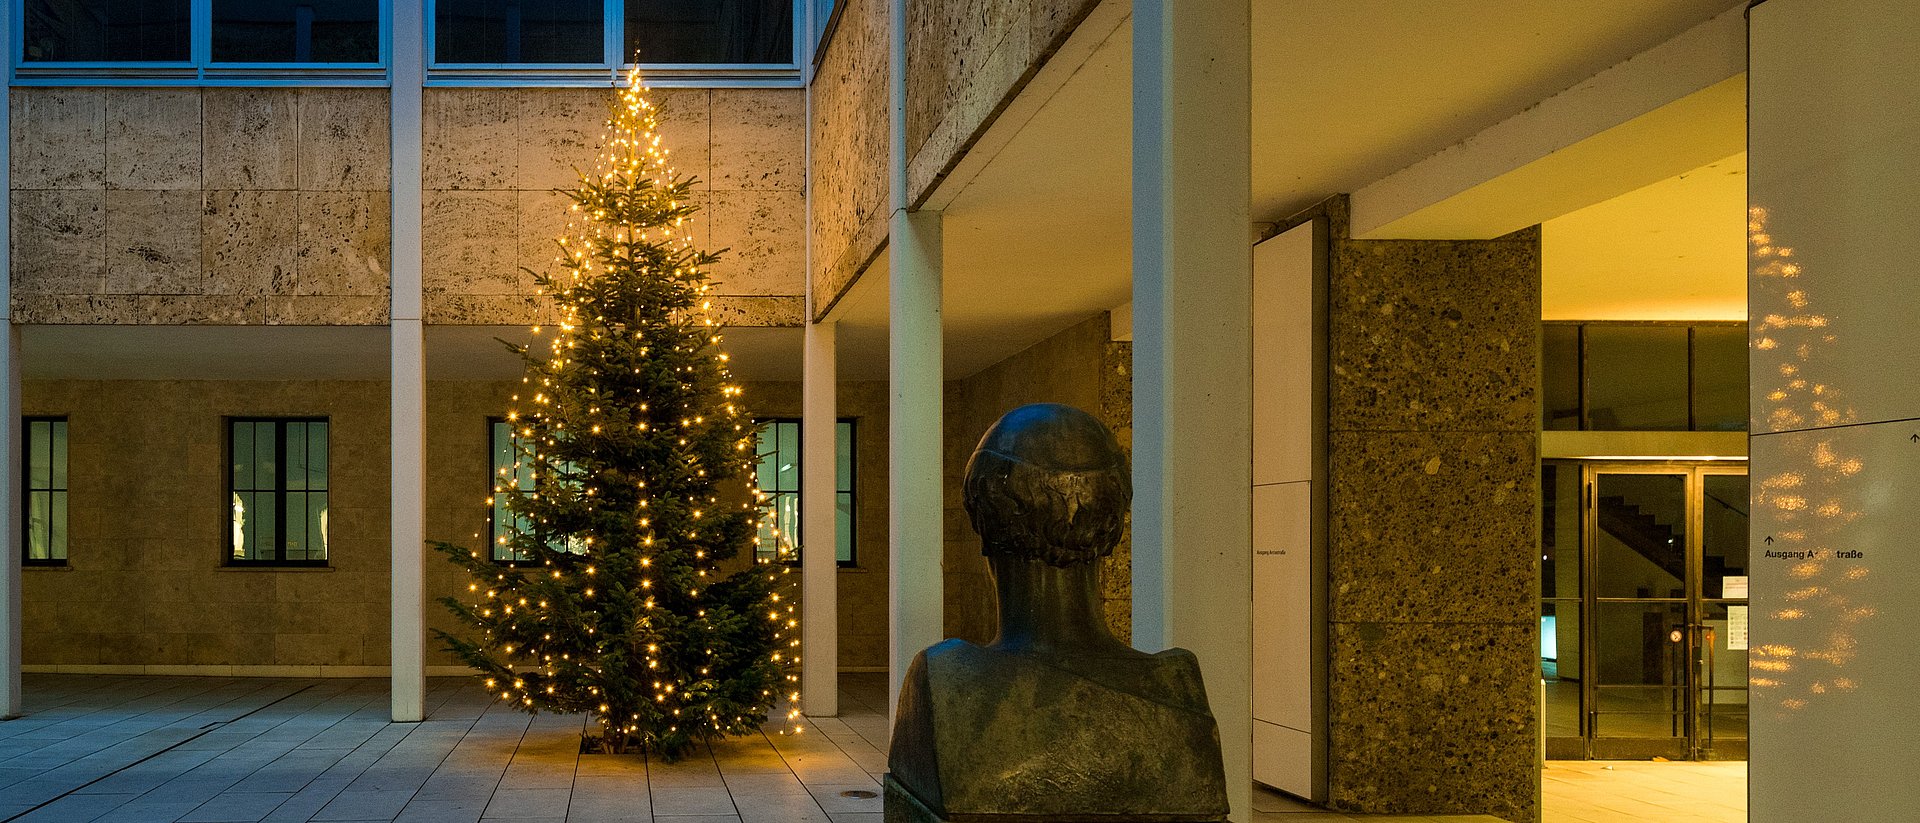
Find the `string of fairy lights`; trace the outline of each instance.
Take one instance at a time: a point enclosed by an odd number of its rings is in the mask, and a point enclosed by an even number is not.
[[[701,546],[703,525],[724,505],[710,482],[703,498],[684,500],[658,498],[643,475],[619,495],[568,465],[538,455],[576,437],[611,434],[609,427],[627,424],[635,434],[660,436],[662,427],[676,426],[675,444],[697,481],[708,477],[695,441],[716,427],[730,433],[733,462],[718,477],[754,475],[756,436],[742,406],[743,387],[732,382],[725,352],[715,352],[721,404],[715,419],[688,404],[656,412],[645,398],[637,406],[587,385],[586,414],[570,434],[565,414],[556,413],[555,376],[570,368],[594,369],[605,364],[577,360],[580,343],[629,332],[622,323],[612,323],[579,298],[581,287],[612,273],[608,265],[642,266],[645,254],[664,242],[673,250],[671,271],[653,271],[651,275],[693,285],[697,307],[679,320],[697,321],[701,334],[678,338],[671,355],[679,362],[723,341],[702,265],[712,259],[698,250],[689,231],[687,212],[676,197],[676,175],[658,130],[660,112],[633,68],[603,129],[600,154],[580,189],[603,198],[576,197],[554,260],[564,275],[549,281],[557,312],[543,361],[533,359],[505,419],[515,442],[512,465],[498,470],[492,492],[538,500],[542,487],[590,500],[632,494],[638,538],[639,626],[649,625],[669,587],[679,587],[671,600],[694,605],[692,617],[710,638],[713,628],[701,596],[716,582],[717,562],[703,547],[694,549],[690,576],[670,574],[655,563],[677,546]],[[774,638],[768,661],[779,668],[783,690],[761,689],[760,703],[726,718],[709,708],[702,724],[690,725],[699,734],[740,734],[758,727],[757,718],[771,717],[782,697],[790,703],[784,734],[799,732],[798,621],[795,603],[780,594],[779,578],[791,572],[783,560],[790,551],[784,541],[774,559],[753,551],[754,573],[763,575],[770,591],[764,615]],[[488,677],[484,683],[499,699],[529,710],[555,692],[562,674],[598,673],[585,650],[567,648],[547,630],[538,642],[500,643],[510,677]],[[640,648],[653,704],[669,718],[668,733],[678,732],[718,654],[710,647],[697,671],[675,672],[672,662],[688,649],[662,648],[663,637]],[[507,593],[522,569],[496,570],[493,585],[470,584],[474,611],[483,618],[534,615],[543,625],[564,618],[551,602]],[[549,558],[536,573],[560,582],[572,571],[585,599],[591,602],[603,573],[592,535],[566,541],[564,551],[583,556],[581,563],[556,565]],[[640,713],[615,718],[611,701],[596,705],[604,733],[634,734],[644,731]],[[621,220],[615,212],[634,203],[673,215],[669,223],[649,226]],[[739,502],[739,509],[750,514],[769,498],[753,484],[750,502]],[[701,379],[694,365],[674,370],[684,386]],[[532,517],[526,525],[538,534],[553,524]],[[645,328],[630,331],[637,343],[647,341]],[[587,694],[604,698],[601,686],[589,685]],[[648,343],[637,351],[642,358],[655,355]],[[686,530],[678,535],[664,532],[677,524]],[[757,549],[762,537],[755,527],[752,542]],[[530,328],[536,339],[542,335],[541,324]]]

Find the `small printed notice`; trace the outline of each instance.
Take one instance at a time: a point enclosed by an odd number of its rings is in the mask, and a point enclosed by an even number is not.
[[[1749,597],[1749,576],[1724,576],[1723,581],[1723,591],[1721,596],[1726,599],[1745,599]]]
[[[1737,650],[1743,651],[1748,649],[1748,606],[1728,606],[1727,633],[1727,648],[1731,651]]]

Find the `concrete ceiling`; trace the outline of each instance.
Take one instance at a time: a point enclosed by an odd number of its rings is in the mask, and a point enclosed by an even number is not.
[[[1280,220],[1336,193],[1352,192],[1440,151],[1728,10],[1729,0],[1597,0],[1577,3],[1530,0],[1360,0],[1342,3],[1256,0],[1254,8],[1252,218]],[[936,199],[944,200],[946,376],[968,376],[1098,311],[1120,306],[1130,298],[1131,23],[1119,18],[1029,118],[1011,127],[995,154],[967,175],[956,174]],[[886,297],[884,255],[833,312],[843,324],[841,370],[847,376],[884,377]],[[1655,185],[1643,202],[1562,224],[1554,234],[1564,250],[1604,241],[1606,220],[1631,211],[1644,221],[1694,212],[1682,197],[1723,195],[1725,187]],[[1723,242],[1724,232],[1691,232],[1681,222],[1661,232],[1641,231],[1644,256],[1668,260],[1723,258],[1704,246]],[[1744,215],[1743,192],[1732,213]],[[1731,253],[1745,253],[1737,237]]]

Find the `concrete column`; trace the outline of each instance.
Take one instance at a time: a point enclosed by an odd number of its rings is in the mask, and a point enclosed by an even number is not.
[[[424,0],[394,0],[391,111],[392,202],[391,309],[391,647],[392,719],[398,723],[424,720],[424,597],[423,578],[424,516],[425,369],[421,263],[421,106],[424,75]]]
[[[942,564],[944,529],[942,458],[942,253],[940,212],[911,210],[907,165],[910,157],[906,142],[907,0],[890,0],[890,160],[891,214],[889,226],[889,400],[890,715],[913,656],[942,638]]]
[[[838,714],[836,479],[836,322],[809,323],[805,328],[802,439],[802,520],[801,527],[802,565],[802,700],[804,712],[811,716],[833,716]]]
[[[1141,0],[1134,5],[1133,190],[1134,366],[1133,643],[1144,651],[1179,646],[1196,652],[1220,732],[1232,815],[1241,821],[1251,814],[1251,250],[1249,224],[1250,150],[1249,0]]]
[[[21,517],[21,469],[20,336],[11,319],[11,297],[10,220],[0,219],[0,333],[0,395],[0,432],[0,502],[0,548],[6,553],[0,574],[0,718],[16,717],[22,711],[22,572],[23,552]],[[10,215],[10,103],[8,86],[0,83],[0,215]],[[0,54],[12,55],[12,3],[0,8]]]
[[[1920,528],[1920,416],[1920,337],[1913,329],[1920,303],[1910,251],[1920,220],[1913,205],[1920,183],[1912,137],[1920,122],[1912,91],[1920,79],[1920,18],[1905,0],[1769,0],[1750,9],[1748,286],[1752,518],[1746,563],[1751,569],[1750,681],[1750,816],[1757,823],[1815,820],[1920,820],[1920,793],[1911,790],[1909,719],[1920,715],[1920,657],[1914,653],[1914,591],[1920,584],[1920,554],[1913,551]]]

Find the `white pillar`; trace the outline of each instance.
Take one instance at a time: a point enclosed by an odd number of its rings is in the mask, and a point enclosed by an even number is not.
[[[7,84],[0,83],[0,332],[0,408],[4,421],[0,426],[0,501],[0,536],[0,547],[6,551],[0,574],[0,718],[15,717],[22,712],[22,546],[21,477],[22,452],[20,418],[20,336],[11,319],[11,271],[10,212],[10,102]],[[12,55],[12,3],[0,7],[0,55]]]
[[[1196,652],[1220,732],[1232,815],[1242,821],[1251,814],[1251,330],[1249,1],[1240,0],[1137,0],[1134,6],[1133,184],[1134,374],[1133,639],[1145,651],[1177,646]]]
[[[808,323],[805,329],[801,477],[802,521],[801,525],[802,567],[802,700],[804,713],[814,717],[838,715],[837,588],[837,495],[836,322]]]
[[[391,659],[392,719],[398,723],[424,720],[424,619],[423,552],[424,542],[425,376],[421,262],[421,106],[424,75],[423,37],[424,19],[423,0],[394,0],[391,109],[391,335]]]
[[[942,562],[944,531],[942,456],[942,253],[940,212],[910,210],[906,137],[906,0],[890,0],[890,172],[891,206],[889,228],[889,446],[890,665],[889,704],[891,713],[913,656],[943,638]]]

